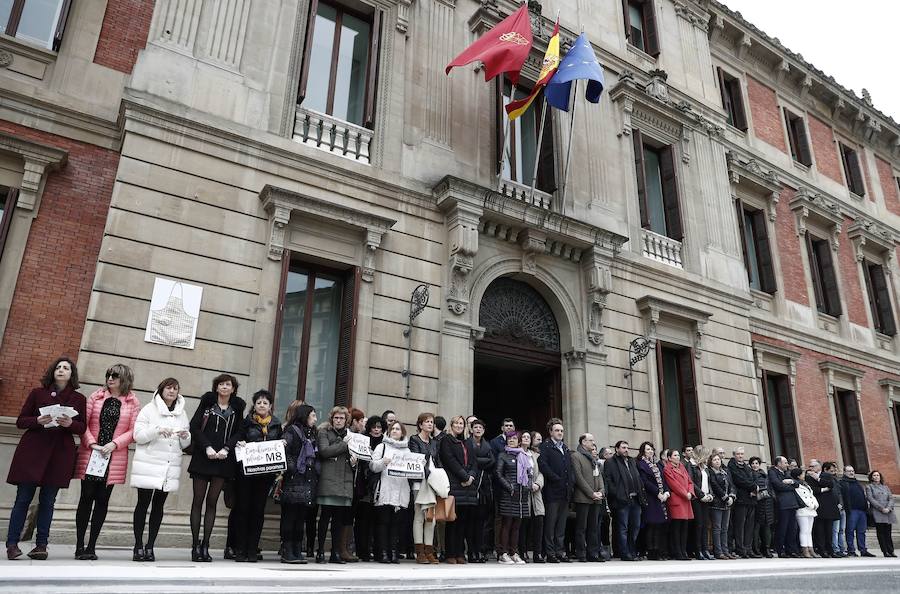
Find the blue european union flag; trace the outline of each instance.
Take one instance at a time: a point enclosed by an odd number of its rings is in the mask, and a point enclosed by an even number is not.
[[[550,105],[561,110],[568,111],[572,80],[587,80],[586,100],[598,104],[600,96],[605,85],[603,71],[585,34],[583,32],[575,41],[573,46],[561,61],[557,72],[547,85],[545,91],[545,97]]]

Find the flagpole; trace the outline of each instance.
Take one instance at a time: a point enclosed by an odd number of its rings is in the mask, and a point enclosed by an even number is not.
[[[564,176],[561,193],[560,204],[560,212],[564,212],[565,198],[567,186],[567,181],[569,170],[574,127],[576,107],[577,105],[577,93],[578,79],[575,79],[573,86],[573,97],[571,117],[568,144],[566,154],[566,159],[564,172]]]
[[[502,178],[503,170],[504,157],[509,158],[507,151],[507,142],[511,127],[511,120],[506,113],[506,120],[501,144],[500,157],[497,178],[499,192]],[[517,83],[512,86],[510,101],[514,101],[517,89]],[[503,80],[501,77],[501,99],[504,98],[503,89]],[[505,112],[505,105],[502,105],[501,118]]]
[[[542,112],[540,120],[540,125],[534,162],[533,175],[530,191],[529,199],[529,203],[533,203],[536,186],[537,174],[538,169],[543,136],[547,111],[549,111],[549,107],[544,100],[542,96]]]

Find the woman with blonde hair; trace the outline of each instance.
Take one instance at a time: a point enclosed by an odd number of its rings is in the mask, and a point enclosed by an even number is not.
[[[318,440],[318,452],[321,468],[317,499],[321,512],[318,525],[318,549],[316,555],[316,563],[325,563],[324,548],[325,538],[330,521],[332,539],[329,563],[342,564],[348,562],[341,557],[340,552],[344,547],[343,538],[345,534],[343,527],[347,522],[347,515],[351,514],[354,480],[354,470],[357,464],[357,457],[350,453],[347,442],[349,440],[348,429],[349,413],[347,407],[336,406],[331,409],[328,422],[319,427]]]
[[[450,481],[450,493],[455,499],[457,517],[456,521],[446,525],[446,558],[448,564],[467,564],[464,552],[464,541],[468,540],[470,544],[474,542],[473,530],[481,528],[474,525],[475,509],[478,503],[478,495],[475,483],[477,472],[477,460],[471,443],[466,441],[464,436],[465,420],[463,416],[455,416],[450,421],[446,435],[440,440],[440,459]]]
[[[128,468],[128,446],[134,439],[134,428],[141,407],[138,398],[131,390],[134,380],[133,372],[127,365],[116,364],[107,369],[105,387],[98,389],[87,399],[86,416],[87,429],[82,437],[77,464],[77,476],[82,479],[81,494],[76,513],[76,544],[75,557],[80,560],[97,560],[95,547],[107,514],[109,500],[115,484],[124,484]],[[109,460],[101,476],[87,473],[89,462],[95,451]],[[85,538],[89,522],[91,528],[88,542],[85,548]]]

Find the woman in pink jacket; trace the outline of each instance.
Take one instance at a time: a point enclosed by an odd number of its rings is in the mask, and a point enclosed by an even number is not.
[[[680,453],[676,448],[668,452],[668,458],[664,470],[664,475],[672,495],[667,501],[670,523],[669,533],[670,537],[670,553],[672,559],[683,560],[689,560],[686,550],[688,531],[688,521],[694,519],[691,501],[695,496],[693,482],[687,470],[681,462]]]
[[[75,558],[81,560],[96,560],[95,546],[107,514],[108,504],[114,485],[125,483],[128,463],[128,446],[133,440],[133,432],[141,403],[131,390],[133,382],[133,371],[123,364],[115,364],[106,371],[106,387],[97,390],[87,399],[86,416],[87,429],[82,437],[78,453],[76,476],[81,479],[81,494],[76,513],[76,545]],[[87,473],[90,459],[95,451],[109,460],[107,467],[99,476]],[[87,547],[84,546],[87,527],[90,520],[91,528]]]

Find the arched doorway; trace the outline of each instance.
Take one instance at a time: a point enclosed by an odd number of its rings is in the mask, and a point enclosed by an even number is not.
[[[518,429],[538,430],[543,434],[546,422],[550,417],[561,416],[561,396],[560,373],[561,369],[560,334],[556,319],[549,305],[535,289],[526,283],[507,277],[502,277],[493,281],[484,292],[479,309],[479,325],[485,328],[484,338],[476,343],[474,365],[473,413],[486,422],[488,437],[496,434],[504,417],[514,417]]]

